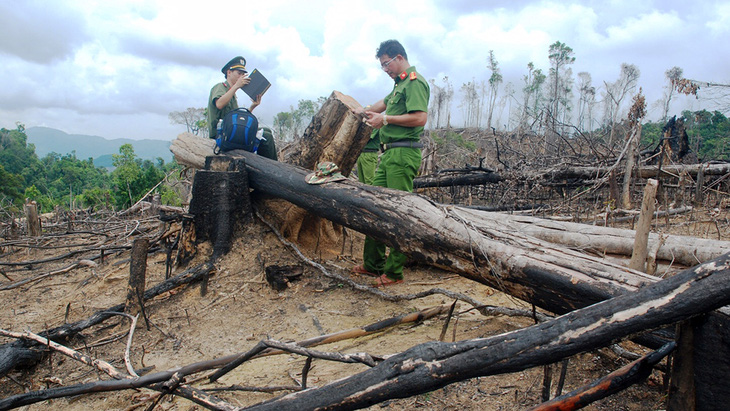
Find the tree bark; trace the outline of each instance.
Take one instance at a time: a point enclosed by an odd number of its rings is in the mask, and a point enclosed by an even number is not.
[[[672,165],[663,165],[660,171],[660,167],[656,165],[650,165],[638,167],[636,175],[640,178],[656,178],[661,175],[679,175],[680,171],[685,171],[691,176],[695,178],[701,169],[705,176],[713,175],[720,176],[730,173],[730,163],[716,164],[704,164]],[[565,179],[575,179],[590,180],[603,176],[610,171],[610,167],[565,167],[557,169],[542,170],[532,173],[529,177],[536,180],[551,181]]]
[[[313,118],[300,140],[284,148],[281,153],[282,162],[312,170],[320,161],[331,161],[338,165],[342,173],[346,176],[350,173],[355,164],[360,153],[369,140],[373,128],[362,121],[362,119],[351,111],[362,106],[352,98],[337,91],[334,91]]]
[[[704,167],[698,170],[696,177],[696,183],[694,199],[694,206],[698,206],[702,205],[704,199],[703,198],[704,174]]]
[[[696,408],[695,404],[694,363],[694,347],[693,340],[694,340],[692,320],[677,323],[677,338],[678,348],[673,357],[669,389],[669,396],[666,408],[670,411],[694,411]]]
[[[241,225],[249,223],[252,219],[249,192],[248,179],[243,159],[226,156],[210,156],[206,157],[205,170],[198,171],[194,178],[193,197],[190,203],[189,211],[194,217],[196,242],[200,242],[210,240],[213,245],[213,259],[228,252],[230,248],[233,232]]]
[[[145,238],[135,239],[132,246],[130,268],[130,274],[124,312],[134,316],[143,312],[143,299],[142,297],[144,293],[146,280],[147,254],[149,246],[149,240]]]
[[[644,356],[598,380],[589,385],[553,399],[528,410],[531,411],[570,411],[580,409],[591,403],[621,391],[636,383],[644,380],[650,375],[655,365],[675,348],[676,344],[672,341],[660,349]]]
[[[636,231],[631,230],[552,220],[520,215],[486,213],[475,211],[462,211],[467,214],[470,221],[500,221],[504,229],[517,230],[525,234],[553,243],[576,249],[593,252],[600,255],[613,254],[631,257]],[[700,263],[708,261],[730,251],[730,242],[675,235],[662,235],[655,233],[649,233],[648,246],[652,248],[661,243],[657,253],[657,260],[681,264],[686,267],[690,267]]]

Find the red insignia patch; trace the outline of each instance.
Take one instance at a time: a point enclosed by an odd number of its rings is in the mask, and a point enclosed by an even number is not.
[[[403,80],[407,77],[407,73],[405,71],[403,72],[399,75],[399,76],[401,80]]]
[[[411,81],[412,80],[415,80],[417,77],[417,73],[415,72],[411,72],[409,77]]]

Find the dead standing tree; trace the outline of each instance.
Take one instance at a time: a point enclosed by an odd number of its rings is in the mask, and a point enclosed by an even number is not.
[[[621,202],[621,206],[626,209],[631,209],[631,179],[633,171],[637,161],[639,142],[641,135],[642,126],[641,122],[645,114],[645,99],[640,90],[639,94],[634,97],[634,102],[629,112],[628,152],[626,156],[626,163],[622,188]]]

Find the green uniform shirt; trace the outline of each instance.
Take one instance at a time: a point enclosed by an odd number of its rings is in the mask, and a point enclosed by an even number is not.
[[[226,106],[222,109],[218,109],[215,104],[215,101],[226,93],[231,88],[226,82],[216,84],[211,90],[208,105],[208,113],[209,137],[214,139],[216,138],[217,126],[218,120],[222,119],[227,113],[234,109],[238,108],[237,99],[234,93],[234,95]]]
[[[402,74],[396,78],[393,91],[384,98],[384,102],[386,106],[385,114],[389,116],[394,115],[401,115],[416,111],[420,111],[427,112],[430,94],[430,88],[424,77],[417,73],[415,67],[411,66]],[[380,139],[382,143],[388,143],[400,140],[413,140],[418,141],[424,130],[424,126],[416,127],[410,127],[388,124],[380,128]]]

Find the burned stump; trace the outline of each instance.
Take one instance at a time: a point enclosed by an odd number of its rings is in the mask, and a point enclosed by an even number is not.
[[[244,158],[235,158],[224,156],[210,156],[206,158],[205,169],[196,173],[193,186],[193,196],[189,209],[190,213],[194,215],[195,237],[196,242],[210,241],[213,245],[213,256],[221,256],[230,250],[232,235],[238,224],[252,221],[251,206],[249,195],[248,177]]]

